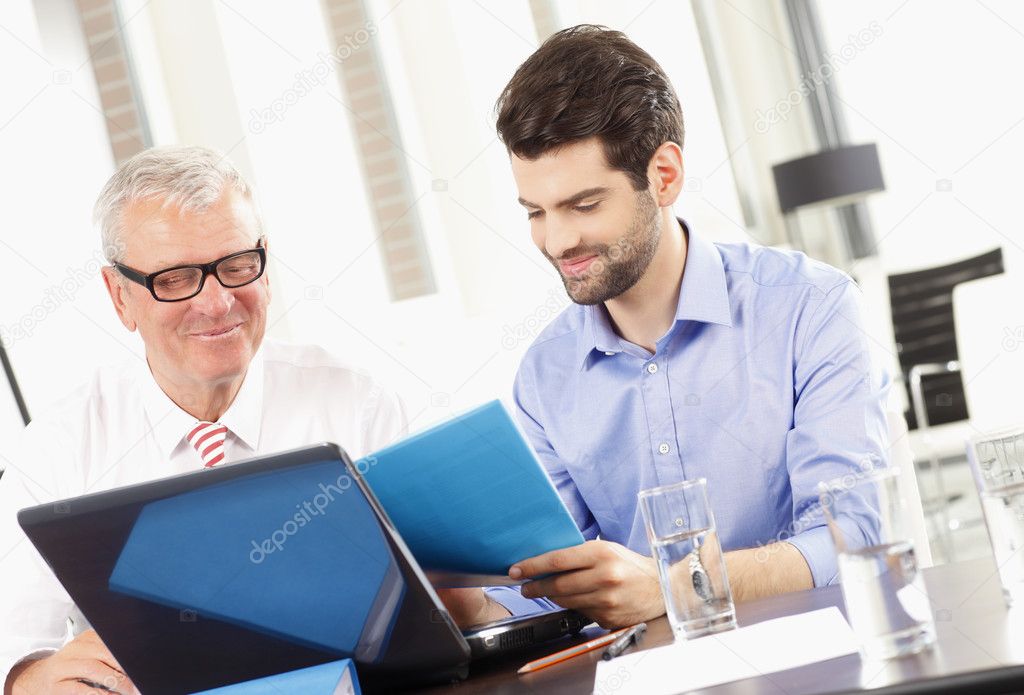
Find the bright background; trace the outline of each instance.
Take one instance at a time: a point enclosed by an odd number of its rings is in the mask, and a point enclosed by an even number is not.
[[[225,0],[118,0],[119,10],[154,144],[197,143],[224,150],[255,186],[271,242],[274,297],[269,335],[282,340],[317,343],[367,369],[403,394],[415,428],[509,391],[518,361],[529,342],[512,337],[517,328],[534,337],[567,301],[554,272],[530,242],[525,215],[518,205],[505,151],[494,135],[493,102],[515,69],[536,47],[545,22],[557,28],[586,21],[621,29],[662,63],[677,89],[686,116],[686,187],[676,211],[714,240],[753,240],[780,245],[779,217],[764,192],[736,182],[765,176],[768,164],[813,150],[806,114],[762,132],[753,129],[758,113],[785,99],[796,83],[790,39],[780,27],[781,3],[750,0],[714,3],[490,0],[367,0],[365,6],[384,71],[414,201],[406,213],[418,218],[438,291],[418,298],[392,302],[353,137],[353,114],[335,77],[317,86],[257,133],[251,121],[333,50],[322,3]],[[896,364],[884,285],[885,274],[945,263],[1001,246],[1011,272],[1020,266],[1024,243],[1019,221],[1018,162],[1024,149],[1024,92],[1015,86],[1015,67],[1024,64],[1024,5],[1009,0],[819,3],[827,44],[837,49],[868,26],[881,30],[835,73],[852,141],[878,143],[887,189],[866,199],[878,246],[877,257],[846,267],[864,283],[878,355]],[[104,363],[142,357],[141,342],[118,323],[99,278],[100,242],[90,220],[94,198],[115,166],[77,9],[73,0],[7,0],[0,5],[0,201],[0,327],[31,412],[40,412]],[[709,67],[697,17],[704,12],[733,69],[715,76]],[[21,427],[11,400],[0,387],[0,468]],[[1006,306],[987,306],[996,327],[1024,331],[1005,311]],[[1001,349],[998,335],[978,336],[995,355]],[[837,264],[827,237],[816,254]],[[738,146],[727,147],[726,132],[748,133]]]

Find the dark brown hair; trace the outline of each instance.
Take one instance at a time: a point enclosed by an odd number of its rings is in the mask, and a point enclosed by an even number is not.
[[[553,149],[591,137],[599,137],[609,166],[626,173],[637,191],[648,188],[647,167],[656,149],[668,140],[683,146],[684,126],[680,103],[665,73],[652,57],[620,32],[598,26],[583,24],[563,30],[553,35],[520,66],[500,96],[496,105],[498,134],[509,151],[524,159],[535,159]]]

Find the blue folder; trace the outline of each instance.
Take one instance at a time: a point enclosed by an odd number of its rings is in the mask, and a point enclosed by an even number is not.
[[[346,659],[299,670],[200,692],[193,695],[281,695],[287,693],[301,693],[305,695],[360,695],[360,689],[356,672],[352,660]]]
[[[436,585],[477,586],[511,582],[506,575],[511,564],[543,553],[584,543],[583,537],[527,441],[501,402],[495,400],[357,461],[357,466],[420,565],[430,574]]]

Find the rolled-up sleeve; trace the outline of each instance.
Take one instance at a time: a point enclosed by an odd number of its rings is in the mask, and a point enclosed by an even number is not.
[[[863,328],[860,304],[860,290],[851,279],[810,300],[797,330],[797,348],[794,369],[795,403],[792,428],[787,436],[786,459],[792,492],[794,533],[787,541],[800,550],[810,569],[816,587],[833,583],[839,578],[835,551],[819,502],[819,483],[887,465],[887,429],[884,403],[891,382],[877,360],[872,359],[869,339]],[[868,539],[874,530],[868,520],[877,517],[877,510],[864,510],[864,514],[851,512],[836,520],[842,532]]]

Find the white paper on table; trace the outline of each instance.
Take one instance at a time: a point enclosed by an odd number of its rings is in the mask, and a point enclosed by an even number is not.
[[[858,642],[848,623],[836,606],[776,619],[734,630],[622,656],[612,660],[598,662],[594,690],[595,695],[640,693],[644,695],[673,694],[771,673],[844,656],[858,651]]]

